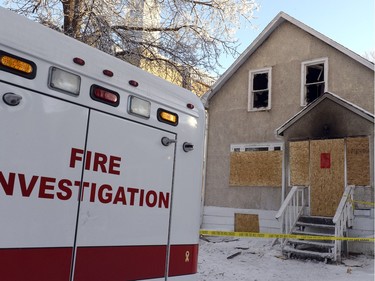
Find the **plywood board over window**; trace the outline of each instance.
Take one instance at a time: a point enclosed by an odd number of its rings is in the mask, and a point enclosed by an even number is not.
[[[300,185],[307,186],[310,184],[309,177],[309,168],[310,162],[309,160],[310,156],[309,145],[309,141],[300,141],[296,142],[290,142],[289,146],[290,150],[289,156],[290,172],[290,185]]]
[[[257,214],[245,214],[235,213],[235,217],[234,230],[237,232],[255,232],[259,233],[259,218]]]
[[[359,137],[355,138],[346,138],[347,160],[347,181],[349,185],[365,186],[370,185],[370,168],[369,145],[369,137]]]
[[[282,151],[248,151],[244,152],[232,152],[230,156],[230,175],[229,186],[267,186],[280,187],[282,180]]]

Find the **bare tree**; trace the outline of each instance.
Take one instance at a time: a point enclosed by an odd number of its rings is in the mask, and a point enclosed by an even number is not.
[[[235,38],[235,31],[240,27],[245,28],[250,26],[254,10],[258,9],[258,5],[252,0],[8,0],[7,5],[11,9],[32,19],[113,55],[139,66],[147,68],[147,64],[157,65],[161,67],[172,68],[183,77],[187,72],[195,77],[199,77],[204,73],[217,73],[220,67],[219,58],[222,54],[237,55],[237,42]]]

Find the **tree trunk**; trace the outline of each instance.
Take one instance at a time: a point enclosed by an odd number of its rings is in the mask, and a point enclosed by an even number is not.
[[[71,37],[78,39],[81,37],[80,31],[82,19],[80,13],[80,9],[82,5],[82,0],[64,0],[62,1],[61,1],[63,6],[64,18],[63,29],[65,34]]]

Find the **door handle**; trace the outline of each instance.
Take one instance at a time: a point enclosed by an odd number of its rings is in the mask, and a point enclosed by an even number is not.
[[[176,143],[176,140],[168,138],[169,137],[162,137],[161,142],[164,146],[168,146],[172,143]]]

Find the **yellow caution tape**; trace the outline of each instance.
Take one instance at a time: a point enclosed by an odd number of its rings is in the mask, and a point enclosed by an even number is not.
[[[375,206],[375,203],[373,202],[360,201],[356,200],[349,200],[353,203],[357,203],[359,204],[366,205]]]
[[[271,239],[279,238],[286,239],[290,238],[294,239],[311,240],[333,240],[350,241],[371,242],[375,242],[375,238],[348,237],[323,236],[306,235],[286,234],[263,233],[245,232],[222,231],[212,230],[200,230],[200,235],[213,236],[225,236],[229,237],[252,238],[273,238]]]

